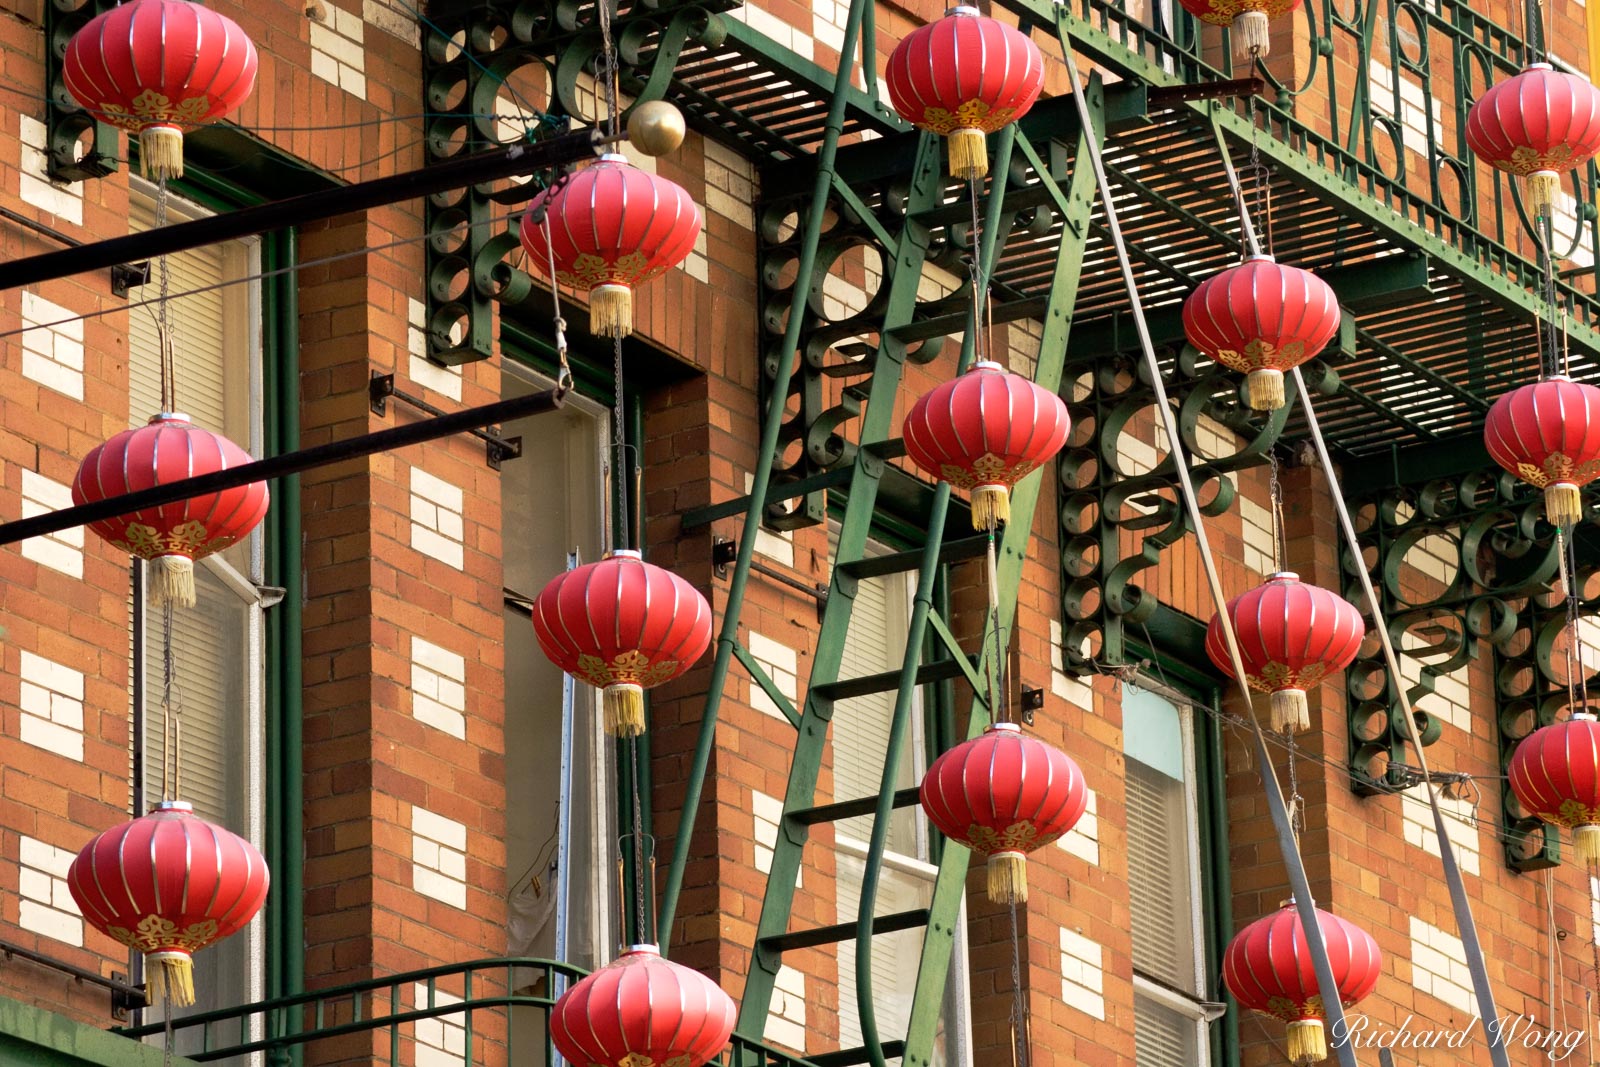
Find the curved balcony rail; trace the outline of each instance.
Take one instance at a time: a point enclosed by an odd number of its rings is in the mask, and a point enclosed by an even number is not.
[[[171,1022],[175,1049],[190,1059],[203,1062],[227,1060],[263,1051],[269,1064],[289,1062],[287,1052],[304,1045],[322,1059],[352,1057],[391,1067],[420,1062],[426,1048],[461,1064],[553,1065],[559,1061],[549,1039],[548,1014],[560,992],[588,972],[558,961],[530,958],[495,958],[418,970],[179,1018]],[[723,1067],[812,1067],[810,1062],[735,1034],[719,1063]],[[166,1023],[154,1022],[113,1031],[136,1041],[162,1038]]]

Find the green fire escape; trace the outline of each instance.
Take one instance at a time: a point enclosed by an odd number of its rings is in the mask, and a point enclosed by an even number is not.
[[[729,671],[743,672],[781,708],[795,732],[782,820],[762,904],[733,1057],[739,1065],[783,1060],[758,1045],[785,952],[853,940],[864,1046],[811,1055],[823,1067],[930,1063],[969,854],[946,846],[928,908],[879,916],[874,904],[890,814],[916,797],[892,787],[921,687],[964,678],[980,693],[985,664],[958,644],[936,596],[946,567],[983,551],[949,493],[905,475],[891,414],[906,365],[935,359],[946,336],[963,333],[962,364],[972,359],[970,289],[935,297],[918,292],[927,267],[986,281],[996,323],[1035,321],[1042,338],[1035,379],[1066,396],[1080,434],[1047,476],[1060,479],[1064,654],[1068,670],[1127,663],[1132,642],[1203,660],[1200,623],[1158,602],[1140,576],[1188,532],[1168,460],[1148,470],[1124,469],[1117,438],[1154,400],[1132,357],[1137,346],[1086,153],[1091,137],[1102,147],[1167,381],[1212,514],[1232,506],[1232,475],[1276,451],[1291,460],[1304,428],[1288,408],[1265,418],[1240,404],[1235,381],[1185,347],[1177,308],[1196,281],[1237,261],[1242,244],[1218,154],[1258,155],[1273,252],[1328,279],[1346,311],[1340,339],[1306,369],[1398,631],[1416,636],[1417,681],[1391,678],[1376,661],[1351,672],[1351,773],[1359,791],[1376,794],[1409,785],[1397,689],[1423,697],[1441,676],[1486,656],[1494,672],[1503,752],[1560,704],[1552,657],[1554,611],[1537,594],[1556,566],[1552,531],[1537,520],[1534,495],[1491,467],[1478,434],[1491,400],[1535,373],[1534,318],[1546,313],[1527,220],[1506,180],[1469,159],[1460,130],[1471,97],[1536,56],[1528,43],[1457,1],[1371,0],[1353,20],[1335,0],[1309,0],[1296,28],[1311,37],[1309,68],[1249,99],[1243,71],[1213,67],[1188,16],[1141,22],[1107,0],[995,0],[1022,24],[1116,76],[1086,87],[1094,128],[1083,128],[1070,101],[1050,98],[991,142],[992,176],[976,241],[959,186],[946,180],[938,143],[902,125],[854,62],[832,72],[735,17],[735,0],[637,0],[616,8],[624,93],[675,102],[695,129],[757,164],[764,426],[751,495],[683,517],[685,536],[709,536],[710,521],[744,515],[690,788],[690,812],[701,796]],[[431,5],[424,52],[430,159],[444,160],[499,139],[496,102],[503,80],[548,77],[552,118],[533,137],[574,115],[601,41],[592,4],[441,0]],[[429,228],[452,230],[427,249],[432,355],[451,364],[490,354],[490,309],[538,325],[534,282],[505,259],[517,242],[492,194],[474,187],[428,203]],[[826,522],[831,499],[843,514],[809,679],[791,704],[741,642],[740,617],[758,530]],[[207,1033],[206,1058],[303,1042],[301,1019],[323,1031],[381,1030],[464,1007],[399,1008],[398,979],[253,1006],[190,1025]],[[867,815],[875,819],[857,919],[834,926],[796,927],[791,904],[812,827]],[[1600,380],[1600,303],[1595,299],[1596,171],[1589,167],[1557,229],[1558,295],[1579,377]],[[817,783],[836,703],[873,692],[895,694],[882,791],[818,804]],[[914,606],[902,669],[864,678],[841,675],[858,582],[897,571],[914,576]],[[912,928],[924,937],[908,1031],[880,1033],[872,1010],[871,938]],[[870,249],[883,266],[883,284],[866,306],[833,322],[819,296],[828,267],[854,249]],[[1016,589],[1042,484],[1038,475],[1018,487],[1000,553],[1000,588]],[[1426,604],[1402,601],[1397,569],[1424,542],[1457,564]],[[1527,871],[1559,861],[1558,842],[1506,811],[1506,862]],[[865,554],[875,512],[886,506],[922,529],[924,544],[885,557]],[[872,0],[853,0],[842,41],[847,58],[876,37]],[[683,828],[667,874],[662,927],[672,929],[691,834]],[[472,996],[471,976],[505,966],[488,961],[421,976],[468,975],[468,1011],[547,999]],[[1227,455],[1208,451],[1201,427],[1222,426],[1239,444]],[[1123,559],[1123,529],[1143,532],[1142,551]],[[973,702],[967,730],[981,730],[991,710]],[[1438,738],[1441,724],[1423,712],[1423,742]],[[1000,627],[1014,618],[1015,597],[1002,593]],[[947,722],[932,730],[942,746],[956,741]]]

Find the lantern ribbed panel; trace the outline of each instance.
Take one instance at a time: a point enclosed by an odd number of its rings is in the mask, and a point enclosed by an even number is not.
[[[637,946],[608,965],[583,978],[562,996],[550,1012],[549,1033],[554,1045],[573,1067],[701,1067],[723,1051],[737,1019],[734,1004],[723,990],[699,972],[661,958],[654,946]]]
[[[545,238],[545,227],[535,222],[532,210],[521,221],[520,238],[529,258],[529,268],[548,275],[553,254],[557,281],[591,293],[591,316],[598,333],[622,337],[632,330],[631,290],[677,266],[693,249],[702,227],[701,213],[686,191],[673,182],[634,167],[619,155],[609,155],[573,174],[553,192],[540,194],[531,206],[547,205],[549,243]]]
[[[1229,602],[1228,610],[1235,627],[1250,687],[1263,692],[1313,685],[1328,675],[1347,668],[1358,652],[1365,630],[1364,619],[1355,607],[1333,592],[1299,581],[1293,573],[1283,572]],[[1219,618],[1214,616],[1207,630],[1206,649],[1215,666],[1231,677],[1234,673]]]
[[[1540,170],[1569,171],[1577,168],[1600,152],[1600,92],[1586,78],[1553,69],[1549,64],[1534,64],[1514,77],[1489,87],[1472,105],[1466,122],[1466,141],[1476,156],[1497,169],[1524,176]]]
[[[63,84],[76,101],[99,119],[142,135],[142,165],[147,175],[178,177],[182,175],[181,131],[224,117],[245,100],[253,89],[259,59],[254,45],[235,22],[212,10],[186,0],[132,0],[91,19],[69,42],[62,62]]]
[[[160,414],[143,427],[123,431],[90,451],[81,462],[71,489],[74,504],[83,504],[251,463],[251,456],[226,438],[191,424],[184,415]],[[206,494],[92,523],[91,528],[114,547],[146,560],[168,555],[197,559],[229,547],[246,536],[258,525],[270,505],[266,481],[214,493]]]
[[[72,896],[88,923],[117,941],[154,958],[162,968],[182,969],[182,985],[169,993],[180,1004],[193,1002],[188,960],[192,953],[241,930],[263,906],[269,886],[269,873],[262,855],[248,840],[193,815],[186,803],[165,803],[155,811],[100,834],[85,845],[68,870],[66,881]]]
[[[1296,908],[1291,904],[1248,925],[1235,936],[1225,951],[1221,973],[1229,990],[1242,1006],[1289,1022],[1324,1019],[1325,1013],[1307,939]],[[1316,914],[1341,999],[1346,1007],[1360,1000],[1374,990],[1382,970],[1382,955],[1375,940],[1361,928],[1318,908]]]
[[[960,128],[992,133],[1025,114],[1037,99],[1044,82],[1044,63],[1038,47],[1015,27],[977,13],[975,9],[963,8],[914,30],[894,48],[884,72],[892,106],[902,119],[942,137]]]
[[[1281,374],[1317,355],[1339,331],[1340,309],[1331,287],[1309,271],[1275,262],[1271,257],[1257,256],[1204,280],[1184,303],[1182,317],[1186,336],[1195,347],[1224,366],[1241,373],[1275,372],[1276,389],[1259,403],[1253,395],[1250,406],[1267,411],[1282,405],[1284,397]]]
[[[1081,769],[1067,754],[1036,738],[1022,734],[1014,724],[994,724],[979,736],[949,749],[930,766],[920,786],[920,801],[927,815],[943,834],[984,856],[1005,851],[1026,852],[1048,844],[1072,829],[1087,807],[1087,788]]]
[[[1485,420],[1485,445],[1491,457],[1501,466],[1533,486],[1542,488],[1555,481],[1581,486],[1600,476],[1600,388],[1557,375],[1516,389],[1497,399]]]
[[[1065,443],[1071,425],[1065,403],[1057,396],[1021,376],[1005,372],[997,363],[979,362],[966,373],[931,390],[914,404],[902,427],[908,455],[921,469],[959,489],[971,491],[986,487],[1010,487],[1054,456]],[[974,521],[980,529],[987,524],[978,521],[976,495]]]
[[[1508,769],[1509,785],[1526,812],[1530,815],[1560,826],[1573,827],[1600,824],[1600,724],[1592,720],[1575,718],[1540,728],[1519,743],[1511,758]]]

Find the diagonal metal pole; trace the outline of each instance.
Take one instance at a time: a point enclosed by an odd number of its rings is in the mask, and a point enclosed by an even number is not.
[[[1195,532],[1199,554],[1229,652],[1235,682],[1248,709],[1252,704],[1238,640],[1227,609],[1227,599],[1213,558],[1188,465],[1188,459],[1166,391],[1145,318],[1132,265],[1121,230],[1098,143],[1090,139],[1089,148],[1107,222],[1130,299],[1130,307],[1169,447],[1169,454],[1181,486],[1183,502]],[[1299,854],[1293,827],[1258,718],[1249,714],[1257,764],[1303,930],[1308,943],[1329,1026],[1342,1067],[1358,1067],[1350,1041],[1337,1041],[1337,1035],[1348,1034],[1337,982],[1334,978],[1303,862]],[[1081,95],[1083,90],[1070,42],[1063,36],[1063,54],[1083,122],[1087,128],[1089,116]]]

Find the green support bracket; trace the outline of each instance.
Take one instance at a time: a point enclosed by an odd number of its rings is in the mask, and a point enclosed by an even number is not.
[[[46,0],[43,7],[46,48],[44,59],[46,83],[45,115],[48,176],[54,181],[75,182],[99,178],[117,172],[121,161],[118,156],[120,133],[116,127],[98,120],[80,107],[67,90],[62,79],[62,60],[71,37],[93,18],[115,6],[111,0]]]

